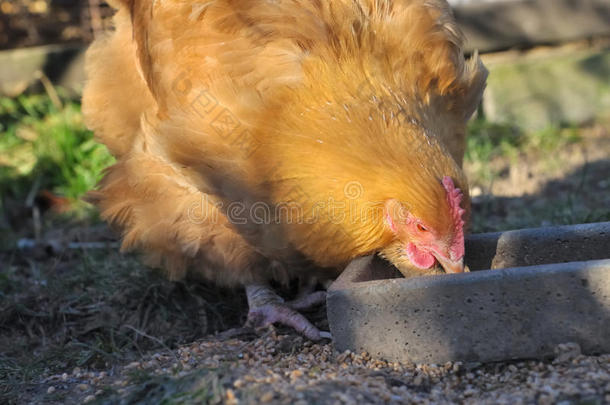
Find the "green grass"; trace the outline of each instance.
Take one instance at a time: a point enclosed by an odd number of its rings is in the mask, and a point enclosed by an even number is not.
[[[523,143],[524,139],[523,133],[514,126],[491,123],[483,119],[477,119],[469,124],[467,138],[467,145],[465,159],[470,162],[485,162],[490,160],[495,157],[514,154]]]
[[[478,186],[483,192],[472,219],[471,233],[542,226],[609,221],[610,210],[604,199],[607,194],[599,184],[605,181],[610,165],[608,161],[583,162],[577,160],[581,166],[570,169],[569,149],[571,145],[586,141],[582,135],[587,129],[571,126],[556,126],[537,131],[526,132],[513,125],[490,123],[482,118],[470,122],[465,160],[471,186]],[[501,197],[488,195],[494,183],[510,178],[512,169],[524,171],[537,170],[532,176],[539,176],[540,189],[533,194],[514,197]],[[523,187],[507,180],[502,191],[514,196],[506,187]],[[608,128],[608,124],[600,123],[601,127]]]
[[[57,195],[70,199],[75,206],[81,208],[85,206],[77,201],[88,191],[92,189],[101,177],[102,170],[114,161],[105,147],[95,142],[92,134],[84,125],[79,103],[67,98],[60,99],[61,105],[54,105],[48,97],[43,95],[26,95],[13,99],[0,97],[0,197],[24,200],[34,185],[40,190],[47,190]]]
[[[540,131],[525,132],[514,125],[493,123],[479,117],[468,125],[467,144],[465,155],[465,161],[474,167],[475,178],[473,182],[488,183],[498,174],[489,163],[494,159],[502,158],[514,163],[521,154],[533,152],[541,155],[551,153],[568,144],[578,142],[580,138],[578,128],[571,126],[566,127],[552,126]]]

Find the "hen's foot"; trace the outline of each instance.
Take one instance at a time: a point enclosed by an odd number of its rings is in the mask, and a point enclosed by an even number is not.
[[[322,332],[296,310],[305,309],[318,304],[325,300],[325,292],[321,291],[315,292],[309,295],[300,297],[291,302],[286,302],[279,296],[267,285],[255,284],[246,286],[246,290],[249,307],[249,311],[246,326],[255,327],[260,327],[275,323],[279,323],[291,327],[311,340],[319,340],[323,338],[330,338],[329,332]]]

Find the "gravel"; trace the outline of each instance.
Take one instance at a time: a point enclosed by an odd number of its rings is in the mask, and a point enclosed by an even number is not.
[[[315,343],[272,328],[257,331],[258,335],[226,339],[216,336],[181,347],[177,350],[147,355],[140,360],[106,372],[93,372],[76,368],[70,373],[47,376],[41,385],[51,403],[54,398],[71,398],[76,402],[86,403],[98,400],[110,403],[150,403],[169,398],[182,399],[182,403],[197,402],[193,393],[206,392],[205,399],[212,403],[340,404],[381,403],[426,403],[563,404],[597,404],[610,403],[610,355],[583,356],[577,344],[569,343],[557,346],[555,359],[546,361],[516,361],[487,364],[470,364],[454,363],[423,365],[393,363],[371,358],[367,353],[335,352],[330,342]],[[174,381],[177,385],[176,394],[172,397],[170,385]]]

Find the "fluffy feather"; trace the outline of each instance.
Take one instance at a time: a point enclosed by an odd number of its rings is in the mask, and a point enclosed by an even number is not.
[[[469,211],[468,188],[461,167],[465,146],[465,124],[479,103],[487,72],[476,55],[467,63],[462,56],[462,37],[445,0],[419,0],[266,0],[165,0],[159,1],[117,0],[116,31],[93,44],[88,54],[89,81],[83,100],[87,122],[118,159],[91,198],[99,204],[103,216],[124,232],[123,248],[146,251],[152,264],[166,267],[173,278],[182,277],[188,268],[221,284],[238,285],[278,278],[284,279],[319,269],[332,277],[352,258],[379,251],[399,267],[410,266],[403,239],[383,220],[388,201],[395,201],[403,211],[435,230],[441,240],[459,238],[455,214],[458,209]],[[461,208],[452,207],[443,180],[447,176],[464,194]]]

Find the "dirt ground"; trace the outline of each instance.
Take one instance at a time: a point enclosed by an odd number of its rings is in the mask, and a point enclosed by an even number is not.
[[[562,146],[556,151],[540,151],[532,149],[514,156],[497,158],[489,162],[466,163],[465,168],[471,182],[471,196],[473,196],[473,215],[472,232],[480,232],[577,223],[610,221],[610,138],[609,125],[596,125],[581,131],[579,141]],[[491,179],[478,175],[482,165],[493,173]]]
[[[1,280],[6,296],[0,298],[0,343],[4,349],[0,357],[0,393],[8,403],[108,403],[137,404],[160,403],[330,403],[416,403],[597,404],[610,403],[610,355],[586,356],[577,345],[569,344],[557,348],[557,359],[508,361],[489,364],[452,363],[436,365],[394,364],[362,354],[334,352],[331,341],[309,342],[285,328],[247,330],[239,328],[247,312],[243,292],[225,291],[194,282],[172,283],[141,265],[134,256],[119,254],[115,247],[90,252],[64,248],[59,242],[28,250],[4,251],[1,260],[9,265],[9,275]],[[584,131],[580,141],[566,146],[552,155],[529,152],[488,162],[494,176],[479,176],[481,167],[471,164],[466,168],[473,180],[474,232],[557,224],[610,220],[610,135],[606,126],[597,126]],[[62,228],[46,236],[47,240],[117,242],[103,225],[90,228],[80,226]],[[328,330],[324,307],[306,314],[322,329]]]
[[[110,17],[113,12],[105,2],[97,0],[2,0],[0,4],[0,49],[9,49],[50,44],[69,43],[87,43],[92,40],[95,32],[101,30],[110,25]]]

